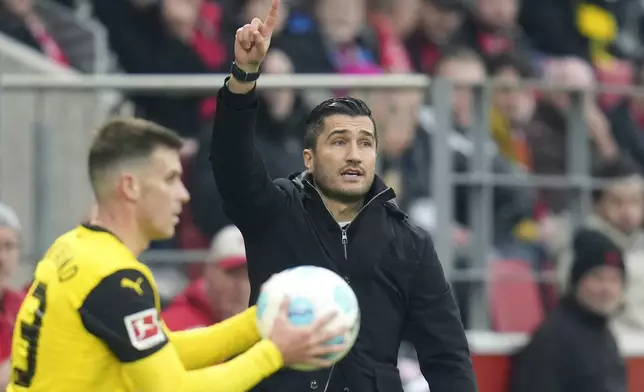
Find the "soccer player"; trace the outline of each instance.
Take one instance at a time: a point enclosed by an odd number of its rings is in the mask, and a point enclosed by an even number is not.
[[[148,268],[136,259],[152,240],[172,237],[183,204],[190,198],[180,179],[182,172],[179,155],[181,140],[171,131],[146,121],[125,118],[111,120],[99,130],[89,152],[89,174],[97,202],[97,211],[91,224],[82,225],[59,237],[46,253],[36,269],[34,281],[19,312],[13,340],[12,374],[8,392],[34,391],[97,392],[133,391],[140,392],[237,392],[246,391],[284,365],[303,362],[329,366],[329,362],[319,358],[327,353],[340,351],[342,347],[324,345],[328,340],[342,331],[322,332],[331,315],[310,328],[294,327],[288,323],[286,303],[269,339],[260,339],[255,325],[256,309],[251,308],[239,315],[212,327],[176,333],[169,332],[159,317],[159,296],[155,282]]]

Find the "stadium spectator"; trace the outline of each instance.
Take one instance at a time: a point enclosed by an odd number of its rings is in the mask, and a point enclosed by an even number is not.
[[[464,16],[462,0],[422,0],[418,12],[419,20],[414,30],[405,40],[405,45],[411,58],[414,69],[418,72],[428,74],[433,74],[436,64],[440,59],[444,48],[453,43],[462,24]]]
[[[626,276],[623,256],[620,247],[603,234],[593,230],[581,229],[576,233],[573,247],[574,259],[569,277],[569,289],[556,308],[539,327],[529,343],[518,355],[512,371],[511,392],[571,391],[598,392],[622,392],[627,390],[625,365],[618,348],[617,343],[609,327],[609,321],[617,310],[622,300]]]
[[[509,53],[503,53],[490,57],[488,64],[488,71],[491,79],[507,85],[494,89],[492,99],[492,105],[490,117],[490,128],[491,134],[502,156],[511,161],[526,168],[530,168],[531,162],[525,134],[525,128],[532,118],[536,101],[533,90],[517,85],[521,82],[534,78],[534,72],[530,63],[517,55]]]
[[[473,145],[469,137],[469,131],[472,126],[472,93],[471,89],[463,85],[483,82],[486,76],[486,71],[482,60],[478,54],[469,48],[457,47],[446,52],[437,65],[435,74],[461,84],[452,93],[453,129],[449,131],[449,144],[453,152],[453,160],[454,169],[459,172],[466,172],[470,170],[469,162],[473,152]],[[513,187],[496,187],[494,194],[494,240],[496,244],[503,244],[511,240],[513,231],[517,224],[527,217],[532,216],[534,199],[530,190]],[[456,230],[455,239],[467,239],[468,235],[460,234],[469,223],[468,186],[457,186],[455,197],[455,211],[457,223],[464,228]],[[492,158],[492,168],[494,172],[509,174],[524,171],[521,167],[499,155],[494,146],[490,144],[490,150],[494,154]],[[434,115],[431,108],[426,108],[421,114],[421,125],[431,135],[439,130],[435,129]],[[424,167],[429,167],[429,161],[425,161]]]
[[[618,27],[614,12],[619,1],[609,0],[591,0],[587,1],[579,0],[570,1],[550,0],[524,0],[521,7],[519,20],[535,49],[549,56],[566,57],[572,56],[581,58],[596,65],[606,62],[610,57],[610,45],[617,37]]]
[[[260,102],[257,120],[256,137],[256,146],[271,177],[277,178],[289,175],[290,173],[303,170],[302,157],[303,120],[308,108],[299,92],[287,89],[260,91]],[[208,141],[203,141],[190,173],[188,185],[192,195],[191,206],[197,227],[208,237],[212,237],[220,230],[231,223],[222,210],[220,198],[216,185],[212,179],[212,170],[208,158],[210,149]],[[291,74],[295,69],[285,53],[274,48],[267,56],[262,66],[264,74]],[[210,133],[205,133],[203,138],[210,139]]]
[[[527,39],[518,23],[518,16],[519,0],[475,0],[475,4],[459,33],[458,39],[461,44],[466,45],[474,49],[485,58],[503,53],[512,53],[522,57],[529,62],[532,55]]]
[[[424,0],[373,0],[374,7],[386,8],[391,19],[393,28],[398,37],[404,40],[412,34],[418,25],[420,17],[421,2]]]
[[[536,174],[551,175],[562,175],[566,173],[567,151],[568,113],[571,104],[569,92],[557,91],[543,93],[542,98],[536,108],[534,117],[526,131],[532,159],[532,169]],[[605,116],[597,106],[590,95],[585,95],[584,107],[589,138],[592,142],[591,155],[591,162],[596,163],[604,159],[611,159],[619,152],[611,132],[610,125]],[[589,88],[594,85],[595,80],[592,68],[583,60],[576,58],[549,59],[544,68],[545,81],[553,85],[580,88]],[[547,208],[555,214],[561,213],[567,206],[568,192],[563,189],[540,189],[541,196]]]
[[[246,257],[243,236],[235,226],[226,226],[213,238],[207,262],[203,271],[203,277],[190,284],[183,293],[176,298],[163,313],[163,318],[169,328],[174,331],[192,329],[212,325],[240,313],[248,307],[250,289],[246,264]]]
[[[20,251],[20,242],[21,226],[18,218],[16,214],[10,207],[5,204],[0,202],[0,318],[0,388],[4,389],[9,382],[10,372],[10,368],[11,342],[15,320],[18,311],[24,297],[24,293],[11,289],[12,280],[19,267]]]
[[[599,180],[609,181],[611,184],[606,188],[593,191],[593,211],[582,224],[582,228],[599,232],[611,239],[625,255],[628,265],[629,255],[642,246],[642,225],[644,221],[644,181],[631,160],[626,157],[621,157],[617,159],[600,163],[593,172],[593,177]],[[566,247],[558,252],[555,245],[551,252],[557,257],[558,280],[561,290],[565,291],[569,280],[570,268],[573,256],[572,239],[565,233],[571,231],[567,224],[561,221],[557,235],[559,241],[565,241]]]
[[[0,33],[6,34],[11,37],[40,52],[53,62],[66,67],[70,64],[68,59],[59,43],[47,26],[34,9],[31,0],[0,0]]]
[[[332,73],[341,72],[350,67],[359,67],[379,66],[378,49],[378,44],[367,22],[366,0],[355,0],[348,2],[341,0],[314,1],[313,14],[313,21],[307,24],[302,23],[298,26],[289,26],[276,43],[276,47],[284,50],[292,60],[297,73]]]
[[[397,31],[395,10],[405,7],[413,9],[413,4],[408,1],[402,4],[388,0],[371,0],[369,4],[368,14],[369,22],[375,34],[378,45],[379,63],[385,72],[398,73],[407,73],[413,71],[411,60],[404,45],[404,42],[399,31]]]
[[[199,74],[217,71],[217,64],[226,60],[226,53],[223,44],[213,55],[210,47],[206,48],[208,41],[198,28],[201,14],[202,0],[165,0],[160,2],[140,0],[94,0],[94,12],[96,17],[107,29],[111,48],[117,56],[120,65],[125,72],[133,74]],[[131,96],[136,106],[137,116],[151,120],[176,131],[184,138],[198,139],[202,128],[202,99],[198,97],[162,97],[151,95],[137,94]],[[209,29],[216,29],[214,16],[205,22]],[[204,55],[207,50],[211,57]]]
[[[629,155],[637,165],[641,173],[644,173],[644,123],[642,113],[644,113],[644,101],[642,95],[636,94],[632,96],[619,96],[615,105],[606,109],[607,117],[610,122],[614,137],[622,152]],[[641,70],[637,70],[634,74],[635,85],[640,87],[644,85],[644,76]]]

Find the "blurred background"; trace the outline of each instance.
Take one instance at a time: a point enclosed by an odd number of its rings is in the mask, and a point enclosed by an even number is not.
[[[278,178],[304,169],[301,156],[304,115],[324,98],[350,94],[367,100],[374,112],[381,138],[379,171],[412,221],[430,231],[457,298],[470,341],[481,392],[506,392],[512,358],[565,292],[571,260],[571,236],[580,226],[606,234],[624,252],[628,275],[622,308],[612,322],[629,369],[629,392],[644,389],[644,287],[644,242],[642,237],[644,207],[644,88],[644,0],[283,0],[278,29],[263,67],[257,145],[271,175]],[[16,292],[28,284],[35,264],[54,238],[91,216],[92,198],[86,172],[86,151],[96,126],[113,114],[137,115],[176,130],[184,139],[185,182],[192,195],[174,239],[154,244],[143,258],[156,275],[167,309],[168,324],[179,329],[205,325],[237,313],[247,305],[248,290],[244,263],[219,263],[222,259],[243,257],[243,249],[223,212],[207,158],[211,120],[217,108],[214,97],[230,65],[235,29],[269,10],[269,0],[0,0],[0,274],[3,291]],[[408,392],[427,391],[410,346],[402,345],[399,365]]]

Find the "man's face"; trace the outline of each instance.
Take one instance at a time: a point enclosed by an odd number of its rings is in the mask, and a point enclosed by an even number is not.
[[[151,155],[148,160],[137,169],[124,175],[127,194],[135,204],[139,223],[148,240],[161,240],[170,238],[174,235],[175,227],[178,223],[183,204],[189,200],[189,194],[181,181],[182,169],[179,152],[170,148],[159,147]]]
[[[6,288],[10,285],[12,277],[13,277],[18,267],[20,254],[19,245],[19,234],[14,229],[0,225],[0,289]]]
[[[248,306],[250,295],[250,286],[248,278],[248,272],[246,266],[229,269],[224,269],[215,264],[206,267],[204,274],[207,284],[207,290],[214,312],[224,319],[231,317],[245,310]]]
[[[595,313],[608,316],[614,313],[618,308],[622,299],[624,284],[622,274],[619,268],[613,266],[603,265],[594,268],[586,273],[580,280],[577,287],[577,298],[582,305]]]
[[[304,149],[304,163],[308,170],[312,174],[318,189],[326,196],[336,201],[350,203],[359,201],[366,195],[374,180],[377,153],[375,131],[374,124],[368,116],[361,116],[333,115],[326,118],[323,124],[324,128],[317,139],[315,150]]]
[[[530,120],[533,112],[531,109],[534,105],[534,95],[528,90],[519,86],[521,81],[521,77],[517,71],[513,68],[507,67],[499,71],[493,78],[496,81],[506,83],[508,87],[500,87],[495,89],[493,95],[493,101],[495,108],[501,112],[505,117],[514,122],[523,123]]]
[[[517,4],[517,0],[478,0],[478,11],[479,15],[483,21],[485,23],[489,26],[502,29],[513,27],[516,23],[516,18],[518,9]]]
[[[461,84],[461,86],[454,86],[452,101],[452,107],[455,125],[462,127],[468,127],[471,125],[472,109],[472,88],[462,85],[482,83],[487,75],[481,62],[473,60],[459,59],[443,62],[437,71],[439,76],[442,76],[455,83]]]
[[[644,217],[644,185],[640,176],[634,176],[631,178],[622,180],[605,190],[602,197],[597,205],[597,210],[600,216],[609,222],[609,223],[623,232],[629,234],[639,229],[642,225]]]
[[[343,44],[353,42],[360,32],[365,22],[366,14],[366,9],[365,0],[353,0],[349,1],[341,0],[326,0],[317,2],[316,15],[325,36],[334,44]]]
[[[420,10],[420,19],[423,30],[429,41],[435,44],[443,44],[447,42],[458,29],[462,25],[463,17],[459,11],[452,9],[440,7],[430,2],[424,1]]]
[[[574,59],[564,59],[562,60],[556,59],[548,61],[545,66],[546,72],[546,79],[553,84],[574,89],[587,89],[592,88],[595,84],[595,78],[592,68],[582,60]],[[549,101],[562,111],[568,110],[571,104],[570,93],[563,91],[556,91],[545,95]],[[592,94],[585,94],[585,105],[589,107],[592,102]]]

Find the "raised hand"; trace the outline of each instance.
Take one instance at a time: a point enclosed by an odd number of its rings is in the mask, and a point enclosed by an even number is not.
[[[286,299],[282,304],[270,335],[270,340],[275,344],[282,355],[285,367],[296,364],[304,364],[319,367],[330,367],[332,362],[322,358],[326,355],[344,351],[345,345],[341,344],[337,345],[328,345],[329,341],[347,332],[346,330],[326,331],[324,327],[337,315],[331,314],[321,318],[311,325],[307,326],[295,326],[290,323],[288,319],[288,311],[289,303]]]
[[[269,48],[273,31],[277,22],[277,16],[280,0],[272,0],[272,6],[267,16],[264,21],[258,18],[254,18],[251,22],[238,29],[236,33],[234,48],[235,61],[238,67],[249,73],[258,72],[261,64],[265,57]]]

